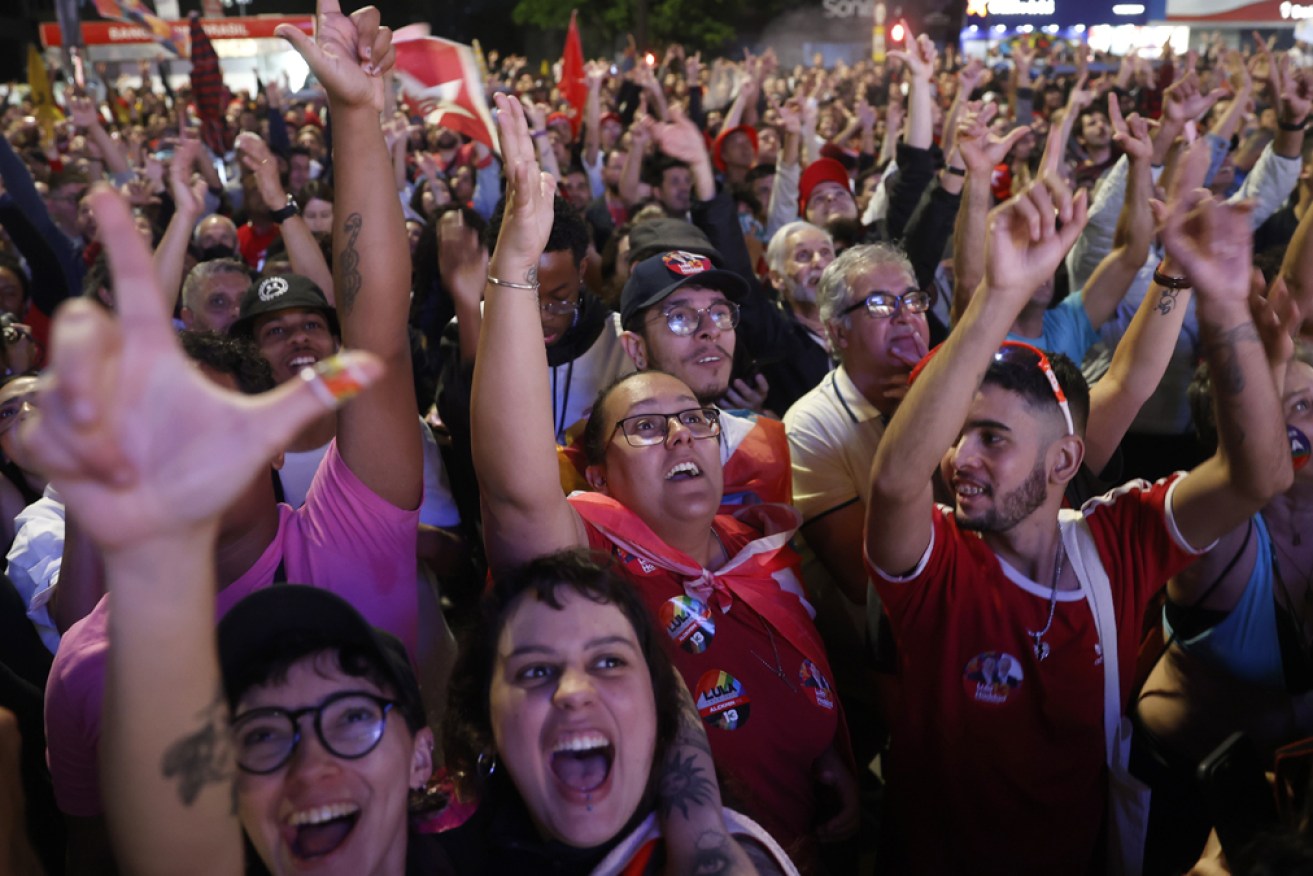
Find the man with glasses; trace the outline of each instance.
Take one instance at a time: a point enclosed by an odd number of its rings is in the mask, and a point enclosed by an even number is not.
[[[1084,459],[1090,395],[1079,372],[1067,358],[1003,339],[1033,292],[1034,278],[1051,274],[1086,222],[1086,198],[1048,176],[989,214],[983,281],[947,340],[915,376],[875,453],[865,537],[869,571],[898,640],[901,700],[892,730],[882,866],[922,873],[1078,873],[1107,856],[1138,873],[1144,833],[1124,803],[1138,798],[1128,771],[1128,734],[1122,719],[1147,604],[1160,585],[1291,482],[1278,397],[1248,302],[1251,231],[1246,210],[1195,195],[1166,209],[1162,238],[1175,263],[1185,266],[1195,290],[1210,366],[1227,376],[1214,398],[1223,439],[1217,455],[1189,473],[1149,484],[1139,480],[1085,504],[1080,511],[1062,510],[1064,490]],[[968,676],[987,657],[1012,664],[1009,686],[985,684]],[[952,488],[955,509],[935,505],[932,485],[937,471]]]
[[[725,394],[731,379],[740,313],[738,300],[749,294],[747,283],[734,272],[714,268],[711,258],[704,254],[674,249],[649,257],[635,265],[621,295],[622,344],[637,370],[657,370],[673,375],[692,389],[700,405],[712,409]],[[791,502],[787,441],[780,421],[752,414],[740,415],[720,411],[720,451],[725,480],[721,511],[729,514],[736,506],[766,502]]]

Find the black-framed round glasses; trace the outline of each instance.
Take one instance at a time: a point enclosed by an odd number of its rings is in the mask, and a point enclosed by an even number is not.
[[[278,770],[288,762],[302,738],[301,718],[312,714],[315,733],[324,748],[336,757],[352,760],[364,757],[378,745],[385,732],[387,715],[397,702],[367,692],[349,691],[331,695],[317,706],[291,710],[274,707],[257,708],[244,713],[235,719],[232,729],[238,767],[250,774],[267,774]]]
[[[842,317],[864,307],[873,318],[882,319],[892,317],[900,308],[904,308],[910,313],[917,314],[927,312],[931,305],[931,296],[927,293],[917,290],[909,290],[900,295],[887,292],[875,292],[839,312],[838,316]]]
[[[739,304],[727,301],[719,301],[706,308],[695,308],[689,305],[673,305],[662,310],[662,314],[670,331],[675,335],[684,337],[694,335],[702,326],[705,316],[718,331],[725,332],[732,330],[737,326],[740,316]]]
[[[640,447],[662,444],[667,440],[670,420],[676,420],[696,439],[712,438],[720,434],[720,411],[714,408],[692,408],[674,413],[647,413],[630,416],[616,421],[615,430],[620,431],[631,446]]]

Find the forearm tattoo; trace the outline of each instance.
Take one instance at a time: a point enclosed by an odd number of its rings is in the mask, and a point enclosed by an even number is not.
[[[525,282],[529,284],[537,284],[539,281],[539,274],[538,267],[535,265],[526,272]]]
[[[363,221],[359,212],[349,214],[344,225],[346,243],[337,258],[340,270],[339,305],[344,315],[351,313],[362,283],[359,267],[360,261],[357,244]]]
[[[1164,316],[1169,314],[1175,307],[1180,290],[1169,288],[1163,288],[1156,309]]]
[[[1242,394],[1246,386],[1246,381],[1236,347],[1242,342],[1262,343],[1254,323],[1248,322],[1219,333],[1211,335],[1204,340],[1204,353],[1209,363],[1213,383],[1221,397],[1230,398]]]
[[[197,715],[202,725],[196,732],[181,738],[166,749],[162,762],[162,773],[165,778],[177,778],[179,799],[186,806],[191,806],[208,785],[229,783],[233,790],[233,811],[236,811],[234,762],[231,753],[226,699],[221,694]]]
[[[706,805],[710,801],[715,790],[714,779],[696,762],[700,755],[711,756],[710,748],[691,698],[685,696],[680,711],[679,724],[674,743],[666,757],[660,780],[660,798],[663,817],[669,817],[677,807],[685,818],[689,818],[689,807]]]

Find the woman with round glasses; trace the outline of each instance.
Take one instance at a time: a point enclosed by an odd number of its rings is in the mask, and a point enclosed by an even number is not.
[[[538,332],[535,267],[551,222],[551,182],[540,174],[519,106],[499,99],[509,185],[506,216],[489,269],[483,329],[476,361],[472,419],[488,556],[496,571],[568,548],[587,547],[611,553],[656,621],[657,637],[692,693],[719,769],[739,791],[734,798],[783,845],[805,871],[817,867],[820,840],[841,838],[857,829],[856,788],[832,675],[800,584],[797,558],[787,544],[797,525],[797,513],[785,506],[758,505],[733,517],[717,516],[723,489],[716,412],[703,407],[690,387],[667,373],[646,371],[622,379],[598,395],[582,438],[593,492],[564,497],[559,487],[555,451],[547,432],[552,410],[542,346],[531,342]],[[675,289],[719,288],[723,277],[709,263],[674,252],[669,262],[649,269],[663,277],[650,296],[663,301]],[[733,319],[715,303],[700,302],[686,312],[673,307],[663,317],[681,327],[709,319]]]

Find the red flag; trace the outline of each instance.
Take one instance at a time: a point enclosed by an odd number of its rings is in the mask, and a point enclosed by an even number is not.
[[[222,78],[217,55],[196,14],[192,13],[190,17],[191,58],[192,68],[190,75],[194,102],[201,122],[200,137],[207,147],[217,155],[222,156],[231,149],[234,141],[234,134],[227,128],[224,113],[229,97]]]
[[[147,29],[158,44],[176,56],[186,56],[186,47],[168,23],[159,18],[143,0],[94,0],[94,4],[99,14],[105,18],[137,24]]]
[[[434,37],[423,37],[393,42],[396,53],[395,72],[400,82],[407,104],[433,123],[464,134],[498,152],[499,146],[495,126],[490,114],[472,50],[469,46]]]
[[[574,135],[577,136],[582,123],[588,91],[582,46],[577,24],[577,9],[572,14],[566,37],[562,60],[561,73],[558,89],[563,98],[572,107],[568,113]]]

